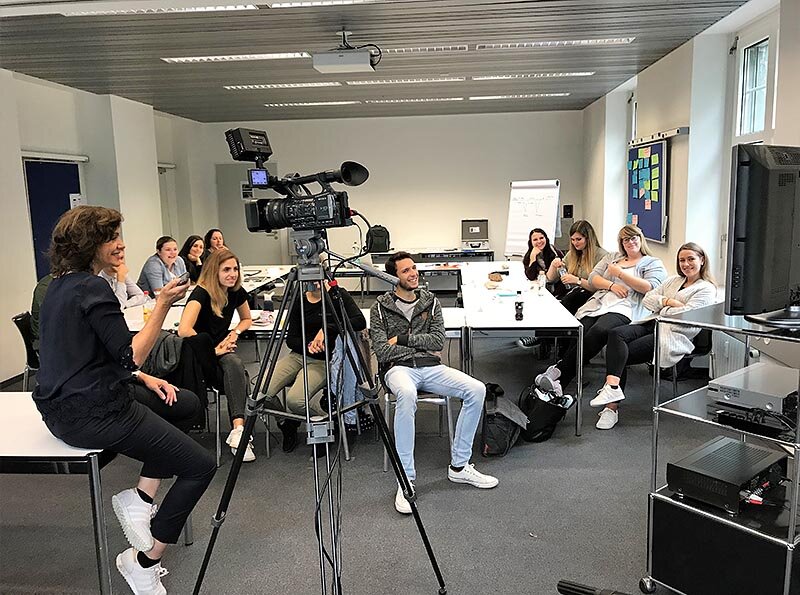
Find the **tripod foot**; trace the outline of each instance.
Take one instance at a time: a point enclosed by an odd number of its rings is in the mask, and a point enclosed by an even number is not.
[[[438,594],[441,595],[446,595],[447,591],[446,587],[442,587],[438,590]]]

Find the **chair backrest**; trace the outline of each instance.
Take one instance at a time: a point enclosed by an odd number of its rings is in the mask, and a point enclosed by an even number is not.
[[[26,362],[29,368],[39,369],[39,358],[37,353],[33,346],[33,334],[31,326],[31,316],[30,312],[24,312],[13,317],[12,320],[18,329],[20,333],[24,343],[26,351]]]
[[[696,356],[700,356],[707,355],[712,350],[712,333],[710,329],[702,329],[695,337],[692,342],[696,346],[691,355]]]

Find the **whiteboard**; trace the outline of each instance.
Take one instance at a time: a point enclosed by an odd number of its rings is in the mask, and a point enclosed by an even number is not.
[[[523,256],[527,251],[527,244],[530,231],[537,227],[545,230],[552,243],[560,231],[560,221],[558,215],[560,180],[511,181],[506,241],[504,253],[506,257],[517,256]]]

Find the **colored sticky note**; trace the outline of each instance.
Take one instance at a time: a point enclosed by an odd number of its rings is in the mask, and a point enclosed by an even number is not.
[[[651,171],[651,176],[654,178],[658,178],[660,173],[660,168],[658,167],[654,167]]]
[[[659,198],[659,195],[658,191],[654,191],[651,191],[651,197],[650,197],[652,202],[658,202]]]
[[[638,214],[633,214],[631,220],[632,218],[631,223],[634,225],[638,225],[639,219],[639,218]]]
[[[633,168],[634,170],[638,170],[638,167],[639,163],[638,159],[634,159],[633,162]]]
[[[639,190],[639,194],[638,196],[640,199],[644,197],[645,192],[644,188],[640,188]]]
[[[653,179],[651,183],[651,189],[654,190],[658,190],[660,186],[660,182],[658,178],[654,179]]]
[[[637,198],[638,191],[636,187],[632,187],[631,190],[631,198],[635,199],[636,198]]]
[[[629,212],[627,215],[627,224],[632,224],[633,218],[633,214]]]
[[[644,169],[639,169],[639,174],[640,180],[646,180],[650,178],[650,171],[652,171],[648,168]]]
[[[633,163],[630,159],[627,163],[627,168],[628,170],[632,170],[633,166]]]
[[[651,200],[645,200],[644,207],[646,211],[650,211],[652,207],[652,205]]]
[[[643,147],[645,148],[640,148],[638,151],[638,157],[641,158],[649,158],[651,154],[651,148],[649,147]]]
[[[644,161],[644,165],[645,167],[649,167],[650,163],[650,158],[648,157],[643,160]]]
[[[640,148],[638,151],[638,158],[644,158],[645,156],[645,150],[644,148]]]
[[[650,190],[651,186],[651,181],[649,180],[645,180],[644,182],[644,186],[645,190]]]
[[[651,164],[654,165],[658,165],[659,163],[659,156],[656,152],[656,154],[653,154],[651,158]]]

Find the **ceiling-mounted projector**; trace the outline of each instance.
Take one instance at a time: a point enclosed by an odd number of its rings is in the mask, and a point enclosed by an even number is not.
[[[312,54],[313,64],[314,69],[321,73],[328,74],[370,72],[374,72],[371,53],[368,49],[353,49],[337,48],[337,49],[319,53]]]

